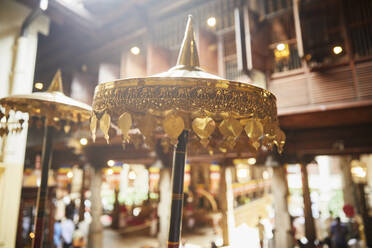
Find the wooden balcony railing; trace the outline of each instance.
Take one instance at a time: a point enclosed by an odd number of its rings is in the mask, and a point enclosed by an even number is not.
[[[359,101],[372,100],[372,61],[357,62],[354,67],[347,65],[340,65],[330,68],[317,71],[307,71],[303,69],[299,69],[287,72],[273,74],[269,84],[269,90],[276,94],[279,114],[292,110],[301,111],[301,109],[308,109],[312,106],[343,103],[343,104],[354,103]]]

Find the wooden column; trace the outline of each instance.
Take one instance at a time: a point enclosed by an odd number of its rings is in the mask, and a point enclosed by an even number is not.
[[[171,193],[171,181],[170,170],[167,168],[163,168],[165,169],[161,169],[160,174],[159,185],[160,197],[160,201],[158,205],[159,227],[158,237],[159,247],[166,247],[167,243],[168,233],[168,226],[170,213]]]
[[[208,30],[207,30],[200,28],[198,31],[198,37],[199,55],[200,67],[204,69],[204,70],[213,74],[218,74],[219,72],[218,59],[218,55],[217,38],[215,34]]]
[[[226,76],[225,67],[225,62],[224,45],[224,37],[223,35],[219,35],[217,38],[217,52],[218,60],[217,58],[218,68],[218,75],[222,77],[224,77]]]
[[[102,241],[103,235],[103,228],[100,220],[102,213],[101,193],[101,189],[102,179],[101,170],[99,166],[92,168],[91,179],[91,209],[92,221],[89,228],[88,241],[88,248],[99,248],[103,247]]]
[[[115,196],[114,207],[112,217],[112,225],[111,225],[113,229],[119,229],[120,221],[120,212],[119,197],[119,186],[117,187],[115,187],[114,192]]]
[[[84,220],[85,206],[85,191],[86,187],[85,187],[87,180],[87,171],[85,167],[85,165],[82,169],[82,178],[80,194],[80,198],[79,215],[79,222],[83,221]]]
[[[365,186],[367,186],[363,183],[357,183],[356,186],[357,192],[358,202],[360,206],[360,215],[362,216],[364,228],[364,234],[366,245],[366,247],[372,247],[372,222],[370,217],[369,216],[367,204],[367,200],[365,196]]]
[[[315,227],[314,219],[312,214],[311,203],[310,192],[308,180],[308,176],[307,167],[305,163],[301,163],[302,181],[303,196],[304,206],[305,229],[305,235],[308,241],[308,243],[306,247],[314,247],[314,242],[316,238],[316,234]]]
[[[144,55],[145,51],[144,52],[142,48],[140,54],[135,55],[128,51],[123,52],[121,59],[120,72],[120,76],[121,78],[134,77],[145,77],[147,73],[146,64],[147,64],[146,59],[146,55]]]
[[[232,241],[231,236],[232,238],[232,233],[235,227],[234,211],[233,206],[234,200],[232,186],[232,167],[223,167],[221,175],[220,199],[222,216],[222,226],[223,242],[223,246],[227,246],[231,245]]]
[[[272,190],[275,213],[275,236],[274,234],[275,242],[275,247],[293,247],[293,235],[291,225],[290,216],[288,210],[288,194],[289,196],[286,174],[286,170],[284,166],[273,167]]]

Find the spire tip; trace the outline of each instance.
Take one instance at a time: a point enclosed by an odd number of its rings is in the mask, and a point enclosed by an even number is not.
[[[61,72],[59,68],[54,76],[52,81],[47,91],[48,92],[59,92],[63,93],[63,89],[61,73]]]
[[[188,15],[188,18],[186,27],[185,34],[180,50],[177,62],[177,66],[182,66],[190,68],[200,67],[198,53],[196,45],[195,37],[193,28],[192,23],[192,15]]]

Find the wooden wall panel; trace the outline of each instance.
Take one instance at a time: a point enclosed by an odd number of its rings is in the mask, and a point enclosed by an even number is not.
[[[313,103],[335,102],[348,100],[355,99],[356,95],[352,75],[352,73],[348,66],[343,67],[323,72],[313,72],[310,74],[310,78],[312,102]]]
[[[311,104],[310,103],[307,87],[307,84],[305,75],[300,75],[284,78],[278,79],[274,79],[270,82],[269,86],[269,90],[274,93],[277,98],[277,104],[278,108],[291,107],[305,105]]]
[[[372,62],[367,62],[369,63],[357,64],[356,66],[356,70],[358,82],[359,93],[361,98],[368,97],[372,97]]]

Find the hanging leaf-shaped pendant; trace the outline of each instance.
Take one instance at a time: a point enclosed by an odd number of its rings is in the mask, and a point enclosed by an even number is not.
[[[222,135],[226,137],[238,137],[241,133],[243,129],[243,128],[239,121],[233,118],[229,118],[222,121],[219,126],[219,129]]]
[[[128,134],[132,124],[132,118],[130,114],[126,112],[119,117],[118,122],[118,126],[120,129],[122,133],[123,137],[123,142],[125,142],[129,141],[129,136]]]
[[[90,125],[90,129],[92,136],[93,142],[95,142],[96,137],[97,123],[97,119],[96,115],[93,114],[91,118]]]
[[[203,117],[205,118],[195,118],[192,123],[192,128],[194,132],[198,135],[200,139],[204,140],[209,138],[212,133],[214,132],[216,125],[216,124],[212,118],[208,117]]]
[[[179,116],[172,114],[167,116],[166,116],[164,120],[163,121],[163,127],[165,132],[170,138],[173,144],[174,143],[176,142],[179,135],[181,134],[185,127],[183,119]]]
[[[107,143],[109,143],[109,136],[108,132],[110,127],[111,122],[111,118],[109,114],[106,111],[105,113],[100,120],[100,128],[104,134],[105,140],[106,138]]]
[[[245,129],[244,127],[247,136],[254,142],[260,139],[263,135],[263,126],[259,120],[257,119],[250,119],[246,121]]]
[[[274,142],[278,149],[278,151],[280,154],[284,151],[283,150],[285,144],[286,136],[284,132],[283,132],[278,126],[275,131],[275,137]]]

